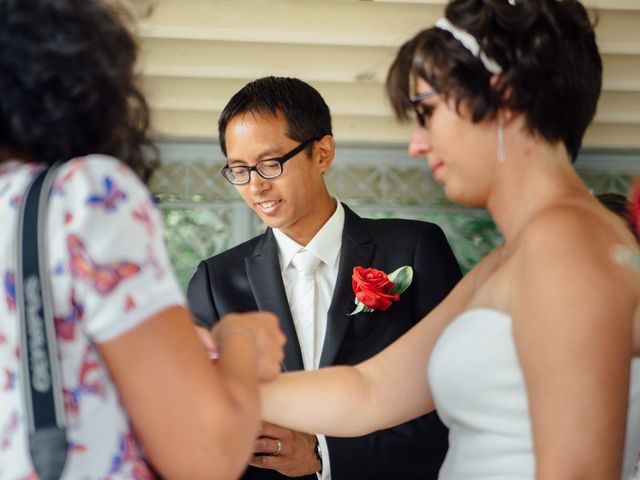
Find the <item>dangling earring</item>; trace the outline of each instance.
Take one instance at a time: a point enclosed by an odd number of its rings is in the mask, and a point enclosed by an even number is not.
[[[504,133],[504,122],[501,120],[499,120],[498,125],[497,134],[497,138],[498,162],[503,164],[506,160],[505,148]]]

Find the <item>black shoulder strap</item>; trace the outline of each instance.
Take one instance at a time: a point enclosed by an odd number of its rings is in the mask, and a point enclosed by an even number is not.
[[[35,470],[41,480],[52,480],[59,479],[65,464],[67,451],[64,404],[56,335],[53,318],[53,306],[49,281],[48,264],[45,245],[47,203],[57,164],[37,175],[27,190],[21,204],[18,231],[18,263],[16,283],[16,296],[21,323],[21,371],[28,425],[30,453]]]

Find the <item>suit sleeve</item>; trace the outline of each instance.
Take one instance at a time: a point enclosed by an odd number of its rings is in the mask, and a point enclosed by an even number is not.
[[[434,411],[407,423],[358,438],[343,438],[327,437],[331,466],[332,480],[385,480],[395,478],[406,480],[419,479],[437,479],[439,470],[448,449],[448,431]],[[425,224],[415,238],[414,251],[414,281],[412,285],[412,324],[417,323],[448,294],[461,277],[460,268],[442,230],[434,224]],[[426,381],[426,365],[415,365],[416,381]]]
[[[209,329],[216,323],[219,317],[213,298],[211,281],[209,273],[209,269],[206,261],[202,261],[198,266],[196,271],[189,283],[187,289],[187,300],[193,316],[194,322],[199,325]]]

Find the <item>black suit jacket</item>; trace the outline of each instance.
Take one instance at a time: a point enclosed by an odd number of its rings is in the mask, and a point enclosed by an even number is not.
[[[345,220],[337,281],[328,314],[325,339],[319,366],[357,364],[383,349],[409,329],[445,297],[461,276],[460,269],[441,229],[436,225],[424,222],[396,219],[363,219],[345,206]],[[265,233],[200,263],[188,287],[188,300],[197,323],[209,328],[225,313],[255,310],[271,311],[279,317],[281,327],[287,337],[283,370],[288,371],[303,369],[302,357],[283,283],[279,264],[277,243],[270,228]],[[341,438],[327,437],[332,480],[371,480],[435,479],[448,447],[447,430],[434,412],[396,427],[355,438]],[[351,277],[354,266],[372,267],[389,273],[403,265],[413,266],[414,274],[412,285],[385,311],[347,315],[355,308]],[[243,479],[289,479],[275,471],[250,467]],[[415,365],[415,381],[426,381],[426,365]],[[315,475],[304,478],[316,479]]]

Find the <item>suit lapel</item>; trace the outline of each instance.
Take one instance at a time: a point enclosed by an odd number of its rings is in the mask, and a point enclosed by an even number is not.
[[[343,205],[345,210],[345,221],[342,240],[339,269],[331,305],[328,311],[326,332],[320,362],[320,367],[332,365],[348,328],[351,318],[348,314],[355,308],[354,297],[351,283],[352,273],[355,266],[369,266],[375,250],[375,245],[362,219],[358,216],[345,205]]]
[[[285,358],[283,362],[283,370],[288,371],[304,369],[301,352],[289,305],[287,300],[279,264],[277,243],[271,229],[268,229],[263,236],[262,241],[257,245],[253,256],[245,258],[245,264],[247,275],[252,292],[259,310],[272,312],[278,316],[281,328],[288,339],[285,346]]]

